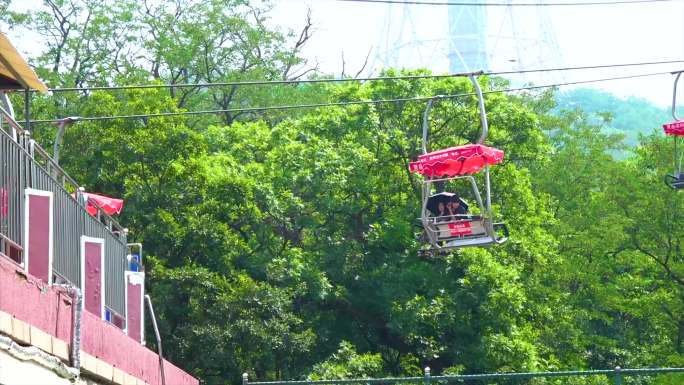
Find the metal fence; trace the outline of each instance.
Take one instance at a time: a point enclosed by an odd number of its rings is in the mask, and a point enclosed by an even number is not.
[[[80,275],[80,249],[81,235],[105,239],[105,307],[121,315],[125,315],[125,277],[127,248],[126,243],[127,231],[104,211],[93,201],[87,202],[80,185],[55,163],[43,148],[38,145],[12,118],[4,109],[0,108],[0,253],[22,266],[24,261],[23,249],[25,244],[24,233],[24,190],[28,188],[53,192],[54,216],[53,270],[58,281],[71,283],[81,288]],[[97,214],[93,217],[86,210],[87,203],[97,208]]]
[[[20,212],[24,204],[21,186],[24,179],[24,169],[21,164],[23,150],[15,143],[16,135],[11,138],[12,129],[4,124],[4,120],[0,118],[0,243],[0,252],[11,257],[15,262],[20,263],[23,259],[23,251],[20,245],[23,245],[23,227]]]
[[[425,368],[425,374],[421,377],[371,378],[321,380],[250,382],[247,373],[243,374],[243,385],[365,385],[396,384],[445,385],[449,384],[482,385],[577,385],[675,385],[684,384],[684,368],[660,368],[622,369],[617,367],[609,370],[567,371],[548,372],[504,373],[436,376],[431,376],[429,368]]]

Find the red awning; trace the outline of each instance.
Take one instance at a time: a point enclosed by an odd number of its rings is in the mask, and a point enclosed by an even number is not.
[[[431,177],[449,177],[461,175],[474,174],[478,172],[487,165],[492,165],[500,163],[503,159],[504,154],[502,150],[477,144],[469,144],[463,146],[453,147],[421,155],[417,162],[411,162],[409,166],[410,171]]]
[[[120,214],[123,208],[124,201],[121,199],[112,198],[92,193],[83,192],[82,195],[86,197],[88,200],[86,207],[87,212],[94,216],[97,214],[97,207],[91,202],[94,202],[98,205],[109,215]]]
[[[663,124],[664,131],[666,135],[680,136],[684,136],[684,120],[677,120],[677,121],[669,123]]]

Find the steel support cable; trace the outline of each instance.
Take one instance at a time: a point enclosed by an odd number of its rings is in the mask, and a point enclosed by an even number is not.
[[[283,85],[352,82],[384,81],[405,80],[432,79],[459,77],[466,77],[472,74],[493,76],[506,75],[551,72],[629,67],[684,63],[684,60],[669,60],[665,61],[658,61],[593,65],[569,67],[559,67],[522,70],[497,71],[468,73],[456,73],[436,75],[412,75],[377,77],[349,78],[319,79],[267,80],[226,82],[194,83],[164,84],[154,84],[111,86],[78,87],[64,88],[50,88],[49,92],[65,92],[98,91],[137,89],[183,88],[198,88],[244,86]]]
[[[78,121],[94,121],[124,119],[135,119],[176,116],[186,116],[231,113],[260,112],[279,110],[304,109],[312,108],[357,105],[363,105],[380,104],[402,102],[421,102],[431,100],[459,98],[463,97],[476,96],[476,92],[458,94],[403,98],[368,100],[307,104],[241,108],[195,111],[189,111],[167,112],[143,114],[122,115],[91,117],[80,117]],[[482,94],[506,93],[574,85],[647,77],[671,74],[671,71],[659,72],[595,79],[550,84],[518,87],[505,89],[483,91]],[[57,123],[61,121],[60,119],[48,119],[44,120],[32,120],[31,123]]]

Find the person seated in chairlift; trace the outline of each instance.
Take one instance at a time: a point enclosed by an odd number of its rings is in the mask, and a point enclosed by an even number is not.
[[[439,202],[437,206],[437,214],[435,218],[435,222],[447,222],[451,220],[450,214],[449,213],[447,209],[447,205],[451,204],[450,203],[449,201],[446,205],[444,202]]]
[[[467,207],[463,204],[461,202],[460,198],[455,194],[449,201],[443,202],[442,201],[438,202],[436,209],[436,214],[434,218],[436,223],[443,222],[448,222],[460,219],[462,215],[467,214]]]
[[[461,204],[460,198],[456,195],[454,195],[451,200],[447,203],[446,207],[448,215],[450,216],[450,220],[455,220],[460,219],[460,215],[467,215],[467,210],[465,206]]]

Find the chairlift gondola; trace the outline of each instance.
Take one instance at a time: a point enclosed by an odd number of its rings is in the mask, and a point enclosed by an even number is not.
[[[505,243],[508,236],[508,229],[504,223],[494,223],[491,205],[491,191],[489,166],[500,163],[505,153],[501,150],[483,145],[488,133],[488,125],[482,92],[474,75],[469,75],[478,97],[482,133],[477,143],[453,147],[431,152],[427,151],[428,129],[428,116],[434,100],[430,98],[423,117],[423,140],[422,144],[423,154],[414,162],[410,162],[409,171],[423,175],[421,222],[429,245],[423,252],[432,253],[466,247],[479,247]],[[435,189],[439,185],[453,180],[463,180],[468,184],[480,210],[478,215],[471,215],[466,212],[447,216],[440,216],[432,209],[437,196],[444,196],[445,192],[436,193]],[[484,203],[474,176],[484,168],[485,196]]]
[[[684,136],[684,120],[680,120],[677,116],[676,111],[677,84],[683,71],[677,72],[677,73],[674,83],[672,106],[672,114],[674,121],[663,125],[663,128],[666,135],[673,136],[674,148],[674,173],[666,175],[664,178],[664,182],[671,188],[677,190],[684,188],[684,171],[682,167],[683,165],[684,152],[680,148],[678,151],[678,144],[679,138]]]

